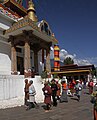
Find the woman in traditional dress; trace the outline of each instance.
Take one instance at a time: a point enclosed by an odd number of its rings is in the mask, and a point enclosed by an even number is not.
[[[89,90],[89,91],[90,96],[93,92],[93,81],[92,78],[88,84]]]
[[[80,98],[82,90],[82,83],[81,85],[79,80],[76,80],[75,91],[76,89],[76,95],[78,98],[78,102],[80,99]]]
[[[50,110],[51,106],[51,96],[52,92],[51,88],[48,84],[48,82],[45,82],[44,84],[44,88],[43,86],[42,90],[44,94],[44,102],[46,105],[46,111],[44,112],[48,112]]]
[[[67,92],[68,88],[66,81],[63,81],[61,82],[62,86],[62,94],[60,98],[60,102],[68,102]]]
[[[60,99],[61,87],[61,86],[57,80],[56,83],[56,84],[58,88],[57,93],[57,100],[61,100]]]

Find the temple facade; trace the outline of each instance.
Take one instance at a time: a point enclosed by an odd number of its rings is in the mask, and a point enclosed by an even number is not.
[[[55,37],[54,37],[49,25],[45,20],[39,21],[36,15],[35,7],[34,6],[33,1],[30,0],[28,3],[28,9],[26,9],[20,4],[14,0],[5,0],[4,2],[0,3],[0,74],[20,74],[25,75],[25,77],[31,76],[31,70],[33,69],[35,73],[39,74],[40,73],[45,69],[46,70],[49,72],[51,71],[50,60],[50,47],[58,43],[58,42]]]

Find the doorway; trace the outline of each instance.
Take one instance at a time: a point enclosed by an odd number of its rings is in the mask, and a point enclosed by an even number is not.
[[[20,75],[24,75],[24,61],[23,57],[21,57],[17,56],[17,71],[21,72],[20,73]]]

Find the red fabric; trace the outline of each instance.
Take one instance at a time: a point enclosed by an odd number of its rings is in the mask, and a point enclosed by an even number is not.
[[[90,82],[90,86],[93,87],[93,82]]]
[[[68,84],[64,83],[63,82],[62,87],[65,91],[67,89],[67,85]]]
[[[61,87],[59,83],[57,85],[58,89],[57,92],[57,96],[60,96],[61,91]]]
[[[69,88],[71,89],[75,88],[74,87],[73,83],[70,83]]]
[[[43,92],[47,91],[47,94],[49,95],[47,95],[44,93],[44,97],[45,95],[44,99],[44,103],[47,104],[51,104],[51,94],[52,92],[50,86],[46,85],[42,90],[43,90]]]

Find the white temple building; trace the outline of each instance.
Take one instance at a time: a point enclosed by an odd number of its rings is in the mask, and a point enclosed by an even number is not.
[[[51,71],[50,60],[50,47],[58,42],[55,37],[54,37],[49,25],[45,20],[39,21],[35,13],[36,13],[35,10],[33,2],[30,0],[28,3],[28,9],[25,9],[21,4],[14,0],[7,0],[3,1],[0,1],[0,50],[0,100],[4,100],[18,97],[23,95],[24,83],[25,76],[26,77],[31,79],[31,68],[34,68],[35,73],[39,75],[44,69],[50,72]],[[42,87],[40,79],[42,79],[38,76],[34,77],[36,78],[33,78],[35,86],[39,93],[38,86]]]

